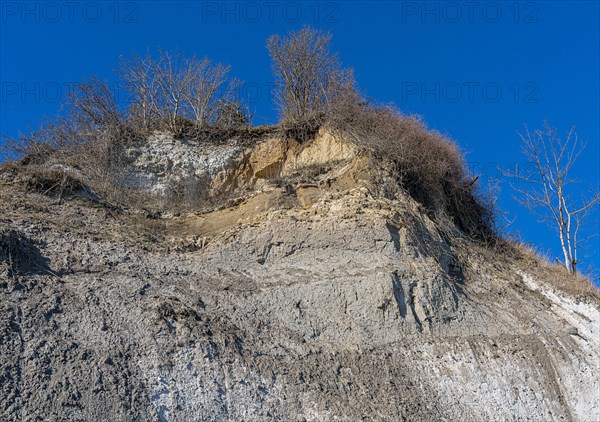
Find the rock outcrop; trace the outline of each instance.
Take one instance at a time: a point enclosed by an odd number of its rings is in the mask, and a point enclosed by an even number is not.
[[[137,167],[131,180],[146,184],[159,195],[173,181],[193,177],[205,180],[214,193],[227,187],[235,200],[215,210],[160,217],[110,208],[82,196],[63,201],[23,189],[16,175],[0,178],[0,414],[2,420],[162,421],[283,420],[513,421],[600,421],[600,301],[595,291],[566,292],[555,285],[556,278],[564,277],[557,269],[522,251],[495,250],[463,237],[434,221],[420,205],[398,188],[381,163],[377,164],[334,133],[322,129],[310,143],[272,137],[250,147],[232,141],[217,147],[173,142],[162,135],[130,152]]]

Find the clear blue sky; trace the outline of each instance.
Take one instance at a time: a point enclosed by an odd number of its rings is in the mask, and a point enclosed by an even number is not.
[[[588,140],[587,152],[581,159],[576,176],[585,182],[580,187],[584,190],[599,183],[600,45],[598,1],[501,2],[343,1],[266,1],[244,2],[198,1],[105,1],[45,2],[2,1],[1,6],[0,77],[2,87],[0,132],[12,135],[56,113],[69,84],[93,74],[110,81],[119,56],[159,46],[232,64],[232,73],[247,84],[243,91],[256,115],[255,123],[273,123],[277,118],[268,94],[272,82],[269,58],[264,45],[269,35],[310,25],[332,31],[334,44],[345,65],[354,68],[359,86],[369,97],[397,104],[404,112],[421,114],[429,125],[447,134],[460,143],[475,174],[496,177],[495,165],[507,167],[522,160],[515,131],[526,125],[537,128],[545,118],[564,132],[574,123],[580,136]],[[553,255],[558,251],[554,233],[539,223],[513,202],[508,184],[502,179],[499,205],[517,219],[509,229]],[[597,238],[591,245],[591,257],[581,264],[592,264],[600,270],[600,250]]]

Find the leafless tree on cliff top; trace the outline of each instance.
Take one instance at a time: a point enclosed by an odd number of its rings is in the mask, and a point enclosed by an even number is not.
[[[296,32],[291,32],[286,38],[275,34],[269,38],[267,45],[273,64],[273,70],[276,80],[276,99],[283,121],[296,121],[314,116],[329,111],[351,75],[342,68],[338,56],[330,52],[331,35],[309,27],[305,27]]]
[[[564,138],[560,137],[555,129],[545,123],[543,128],[532,132],[527,129],[519,135],[522,141],[522,151],[529,161],[529,168],[508,173],[516,182],[513,187],[517,193],[516,200],[542,221],[548,224],[557,231],[563,255],[563,264],[566,270],[573,274],[577,272],[579,248],[592,236],[598,235],[597,231],[592,231],[592,235],[583,237],[584,225],[594,209],[600,202],[600,193],[596,192],[587,198],[582,194],[578,199],[569,193],[573,181],[571,170],[585,148],[585,143],[579,140],[573,126]]]
[[[139,125],[144,129],[149,129],[152,122],[157,115],[157,100],[159,88],[158,82],[155,76],[155,63],[149,53],[145,57],[134,55],[128,59],[121,57],[118,72],[122,83],[129,94],[130,106],[129,112],[132,118],[138,120]]]
[[[139,121],[142,127],[147,129],[156,124],[165,126],[176,134],[179,128],[179,118],[192,119],[202,124],[215,123],[218,119],[223,103],[235,103],[237,99],[235,90],[239,86],[239,82],[229,77],[230,66],[212,62],[209,58],[199,59],[195,57],[185,58],[178,53],[160,50],[156,59],[149,55],[144,57],[134,56],[129,59],[121,59],[119,74],[130,96],[130,114]]]

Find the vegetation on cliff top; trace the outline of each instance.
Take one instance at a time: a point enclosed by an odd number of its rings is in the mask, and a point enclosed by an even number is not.
[[[157,131],[170,133],[176,138],[199,142],[219,142],[233,137],[254,141],[262,139],[266,133],[276,133],[304,142],[310,140],[321,126],[326,124],[363,148],[372,158],[393,163],[393,172],[400,185],[435,217],[450,218],[463,233],[477,237],[487,237],[494,232],[494,216],[491,204],[478,194],[460,151],[454,142],[430,129],[417,117],[404,115],[393,107],[376,104],[359,93],[350,70],[343,68],[337,55],[330,51],[331,35],[307,27],[283,37],[272,35],[267,44],[273,65],[276,105],[280,114],[280,123],[271,127],[250,127],[252,118],[243,102],[236,94],[240,82],[229,77],[229,66],[194,57],[186,58],[175,52],[160,51],[154,56],[121,58],[117,73],[122,91],[118,97],[127,99],[122,105],[106,82],[93,77],[77,85],[70,94],[63,115],[48,121],[38,129],[8,143],[23,165],[39,169],[36,181],[48,191],[77,183],[61,173],[59,164],[76,169],[94,191],[107,199],[126,203],[133,193],[123,182],[124,169],[129,165],[126,149],[132,142],[142,141]]]

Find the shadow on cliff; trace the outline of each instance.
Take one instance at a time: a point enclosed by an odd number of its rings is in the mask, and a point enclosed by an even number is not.
[[[8,271],[8,277],[48,274],[52,274],[49,264],[48,258],[44,257],[34,241],[21,232],[11,229],[6,230],[0,230],[0,263],[7,267]]]

